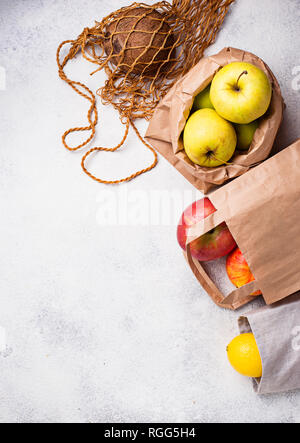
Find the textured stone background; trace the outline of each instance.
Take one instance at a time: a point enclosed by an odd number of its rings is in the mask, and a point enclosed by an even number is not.
[[[87,104],[58,79],[55,58],[56,47],[60,41],[78,36],[82,28],[128,2],[124,0],[0,0],[0,66],[6,70],[6,90],[0,91],[0,194],[1,218],[0,243],[0,325],[7,333],[7,342],[0,355],[0,422],[138,422],[142,421],[231,422],[299,422],[300,392],[260,397],[253,393],[251,382],[235,373],[226,362],[225,347],[237,332],[237,314],[218,309],[200,288],[183,260],[175,238],[175,226],[102,226],[103,199],[118,197],[122,203],[125,189],[131,199],[131,211],[135,211],[139,195],[147,199],[150,190],[186,193],[193,199],[191,186],[163,160],[154,171],[132,182],[125,188],[102,188],[80,172],[80,154],[71,154],[62,148],[60,136],[68,127],[84,123]],[[255,52],[267,62],[278,77],[287,105],[284,122],[276,146],[286,146],[299,136],[299,93],[294,69],[299,65],[299,0],[238,0],[233,7],[215,44],[207,53],[213,53],[229,45]],[[131,134],[128,148],[119,154],[101,154],[91,163],[92,170],[105,177],[119,177],[149,162],[151,157]],[[117,144],[123,130],[114,111],[101,105],[97,144]],[[103,84],[105,76],[101,73],[90,78],[91,65],[77,59],[68,69],[73,78],[86,80],[94,90]],[[139,127],[144,131],[147,123],[141,122]],[[174,211],[177,220],[180,209]]]

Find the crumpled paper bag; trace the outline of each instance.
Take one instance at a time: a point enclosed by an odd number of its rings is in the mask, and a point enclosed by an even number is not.
[[[278,82],[268,66],[259,58],[253,54],[242,50],[231,48],[225,48],[220,53],[203,59],[187,74],[176,83],[157,107],[149,125],[145,138],[162,155],[195,187],[205,193],[215,186],[223,184],[229,180],[241,175],[248,171],[250,167],[259,163],[268,157],[272,149],[275,138],[283,118],[284,103]],[[195,96],[204,89],[212,80],[215,74],[219,69],[227,64],[236,61],[242,61],[249,62],[261,68],[268,76],[272,84],[273,92],[271,104],[267,114],[260,119],[259,127],[255,133],[250,149],[245,153],[237,151],[229,165],[220,166],[216,168],[206,168],[196,165],[188,159],[183,148],[182,133],[191,110]]]
[[[235,310],[255,299],[250,295],[261,289],[266,304],[273,304],[299,291],[300,287],[300,225],[299,221],[300,209],[300,139],[276,155],[224,186],[211,193],[209,197],[217,211],[189,229],[186,256],[188,262],[195,276],[214,302],[223,307]],[[190,254],[190,243],[216,227],[225,221],[242,252],[256,280],[225,295],[207,273],[203,265]]]

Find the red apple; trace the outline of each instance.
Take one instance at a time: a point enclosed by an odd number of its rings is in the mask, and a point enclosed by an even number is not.
[[[255,280],[255,279],[240,249],[238,248],[228,256],[227,261],[226,267],[228,276],[232,283],[238,288],[243,286]],[[250,295],[256,296],[261,295],[261,291],[258,291]]]
[[[190,246],[192,256],[201,261],[211,261],[222,257],[230,253],[237,245],[226,224],[222,222],[222,224],[198,239],[193,241]],[[186,250],[186,246],[187,236],[189,228],[207,217],[216,211],[216,209],[207,197],[195,202],[186,209],[183,213],[180,220],[177,231],[177,237],[179,244],[183,250]]]

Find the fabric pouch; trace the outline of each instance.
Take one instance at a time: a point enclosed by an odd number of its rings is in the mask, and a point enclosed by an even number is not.
[[[246,333],[253,332],[261,355],[263,366],[263,375],[261,379],[253,379],[255,391],[259,394],[264,394],[275,393],[300,389],[300,292],[281,302],[255,310],[239,318],[238,322],[241,333]]]

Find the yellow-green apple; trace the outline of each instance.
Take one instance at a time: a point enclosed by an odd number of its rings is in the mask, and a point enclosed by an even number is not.
[[[237,124],[236,123],[235,128],[237,135],[237,149],[240,150],[247,150],[250,148],[254,135],[254,134],[258,127],[258,122],[256,119],[255,121],[248,124]]]
[[[234,154],[237,141],[237,137],[233,125],[221,117],[213,109],[201,109],[192,114],[188,120],[184,130],[183,138],[185,151],[190,160],[196,164],[205,167],[216,167],[228,162]]]
[[[215,109],[220,116],[234,123],[243,124],[247,124],[261,117],[268,109],[271,101],[272,93],[272,87],[268,77],[261,69],[252,64],[244,62],[233,62],[222,68],[214,77],[211,85],[210,98]]]
[[[224,223],[194,241],[190,245],[191,255],[200,261],[211,261],[223,257],[231,252],[237,245],[226,224]],[[186,250],[186,244],[189,228],[207,217],[216,211],[216,209],[207,197],[195,202],[184,211],[179,222],[177,230],[177,237],[179,244],[183,250]]]
[[[208,85],[207,87],[196,96],[194,101],[193,110],[196,111],[202,109],[208,108],[210,109],[214,109],[210,99],[210,86],[212,85]]]
[[[255,280],[255,279],[240,249],[238,248],[228,256],[226,266],[227,273],[230,280],[237,288],[239,288]],[[261,295],[261,291],[258,291],[250,295],[256,296]]]

